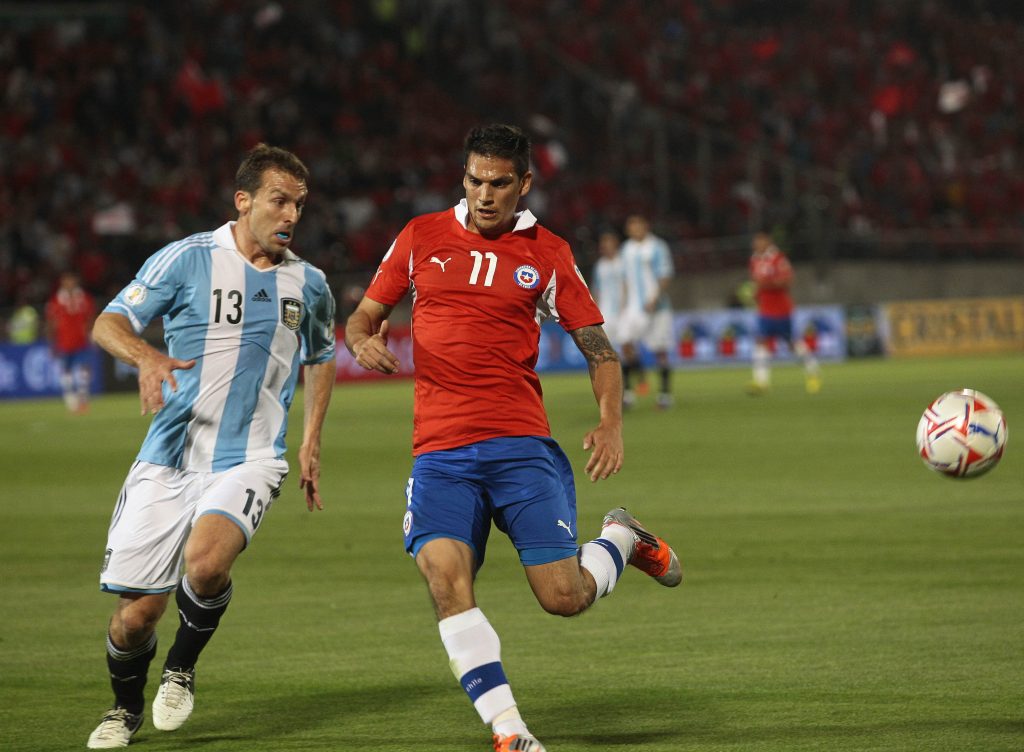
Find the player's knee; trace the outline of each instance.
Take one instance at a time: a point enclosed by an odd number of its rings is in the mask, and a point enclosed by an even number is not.
[[[444,618],[459,613],[474,607],[473,584],[474,575],[472,550],[463,544],[445,539],[438,539],[425,545],[416,556],[416,563],[428,587],[438,618]]]

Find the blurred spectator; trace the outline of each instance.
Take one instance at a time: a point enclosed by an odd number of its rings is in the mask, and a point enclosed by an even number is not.
[[[26,293],[19,293],[17,303],[7,323],[8,339],[12,344],[25,345],[34,343],[39,339],[40,327],[40,316],[36,308],[30,302]]]
[[[13,304],[15,291],[31,280],[47,289],[64,269],[81,269],[88,289],[106,295],[108,280],[123,278],[141,263],[144,248],[210,226],[230,207],[232,174],[208,166],[230,164],[230,155],[261,140],[287,146],[314,166],[302,255],[327,273],[335,286],[365,279],[408,217],[449,205],[462,168],[456,135],[477,122],[501,119],[528,124],[538,145],[532,205],[554,231],[572,239],[582,226],[597,227],[655,207],[668,235],[681,241],[739,234],[767,223],[803,227],[824,195],[834,228],[862,235],[888,230],[972,230],[997,234],[1024,229],[1024,186],[1019,118],[1024,82],[1018,62],[1024,49],[1024,6],[1003,0],[858,2],[854,0],[690,0],[642,3],[637,0],[588,0],[578,3],[525,0],[470,6],[445,0],[334,3],[184,0],[165,4],[61,4],[61,17],[37,3],[0,28],[0,308]]]

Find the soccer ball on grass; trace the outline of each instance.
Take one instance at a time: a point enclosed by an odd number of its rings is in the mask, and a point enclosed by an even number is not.
[[[1007,425],[1002,412],[996,403],[981,392],[966,388],[942,394],[928,406],[920,420],[917,430],[917,448],[924,462],[931,470],[956,478],[976,477],[992,469],[1002,457],[1007,439]]]

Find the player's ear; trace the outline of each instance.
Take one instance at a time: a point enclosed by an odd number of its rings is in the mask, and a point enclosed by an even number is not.
[[[529,191],[532,184],[532,172],[528,170],[523,175],[519,195],[521,197],[525,196]]]
[[[241,215],[248,213],[251,203],[251,197],[249,193],[245,191],[240,190],[235,192],[234,199],[235,206],[240,216]]]

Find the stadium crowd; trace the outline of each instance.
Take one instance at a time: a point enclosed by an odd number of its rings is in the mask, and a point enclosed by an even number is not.
[[[628,78],[630,102],[690,117],[726,136],[718,143],[710,179],[711,223],[702,227],[686,220],[678,227],[681,236],[736,233],[755,204],[770,199],[751,179],[749,156],[756,149],[772,156],[763,167],[762,183],[769,183],[771,170],[789,164],[803,193],[813,188],[808,179],[813,173],[834,190],[834,222],[851,231],[918,228],[1020,230],[1024,216],[1024,187],[1019,120],[1024,81],[1016,62],[1021,51],[1022,7],[1007,3],[790,1],[786,2],[653,3],[584,2],[592,20],[603,16],[605,23],[581,22],[567,4],[533,3],[528,38],[545,38],[569,58],[581,62],[604,79]],[[700,184],[692,164],[682,164],[682,185]]]
[[[21,299],[41,304],[62,272],[73,267],[99,299],[109,298],[140,261],[168,240],[219,223],[231,210],[233,166],[243,151],[262,140],[295,150],[312,169],[311,200],[295,250],[325,271],[335,285],[367,274],[410,216],[454,204],[461,171],[458,135],[475,122],[507,119],[528,126],[535,139],[537,183],[530,203],[546,225],[588,249],[601,226],[619,225],[628,213],[657,207],[659,232],[673,242],[749,232],[752,212],[785,224],[801,222],[799,198],[819,191],[831,197],[829,220],[846,232],[928,228],[1018,231],[1024,223],[1024,147],[1018,122],[1024,79],[1018,60],[1024,43],[1024,11],[1010,0],[660,0],[522,0],[473,7],[448,0],[395,0],[280,3],[242,0],[187,0],[171,4],[73,4],[80,16],[57,20],[50,3],[29,4],[0,23],[0,311]]]

